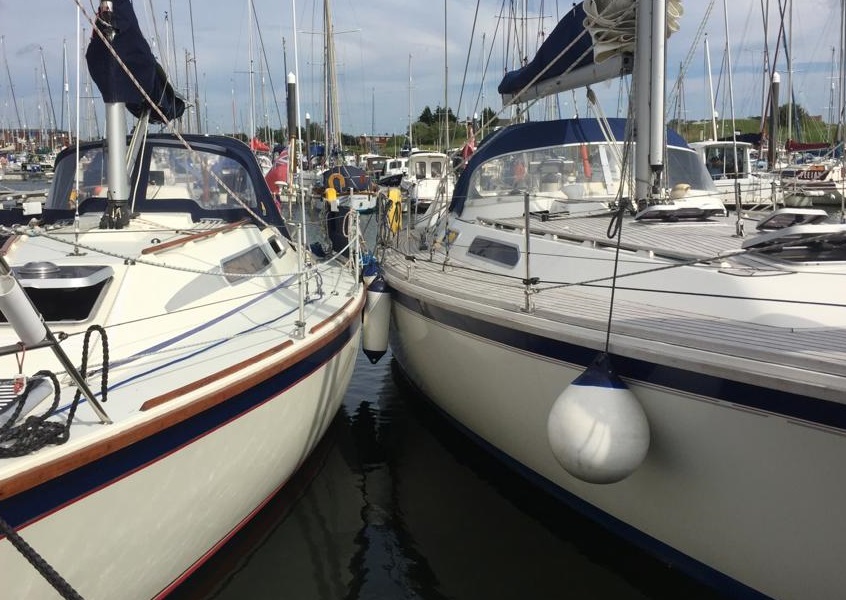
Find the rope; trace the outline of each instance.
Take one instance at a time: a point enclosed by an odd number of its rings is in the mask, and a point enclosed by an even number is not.
[[[175,266],[156,262],[135,256],[125,255],[81,243],[77,241],[67,241],[58,236],[47,233],[44,229],[27,226],[4,227],[0,227],[0,233],[7,233],[11,235],[26,235],[32,237],[42,237],[63,244],[86,250],[121,260],[126,264],[137,264],[202,275],[221,277],[236,277],[248,279],[275,278],[286,278],[295,277],[299,273],[233,273],[220,270],[212,271],[186,267]],[[306,269],[305,273],[327,269],[336,258],[332,258],[311,269]]]
[[[24,391],[17,400],[13,415],[0,429],[0,458],[17,457],[27,455],[48,445],[58,445],[67,441],[67,428],[65,423],[47,420],[58,407],[60,398],[60,385],[56,375],[48,371],[39,371],[28,381]],[[22,422],[16,425],[17,419],[24,407],[26,399],[41,378],[50,378],[54,388],[54,397],[50,406],[42,415],[29,416]]]
[[[82,596],[42,557],[16,532],[14,528],[0,516],[0,531],[20,554],[24,556],[27,560],[62,597],[68,600],[82,600]]]
[[[70,427],[83,392],[77,389],[65,422],[52,421],[47,419],[57,413],[61,394],[61,387],[56,375],[49,371],[39,371],[28,381],[24,391],[15,402],[14,412],[7,422],[0,428],[0,458],[17,457],[29,454],[49,445],[60,445],[68,441],[70,433]],[[22,411],[29,394],[38,382],[45,377],[50,379],[54,388],[54,396],[50,407],[40,415],[27,417],[22,423],[15,424]],[[97,332],[101,337],[103,349],[103,360],[101,373],[101,397],[103,402],[107,402],[108,370],[108,337],[104,328],[98,325],[92,325],[86,332],[83,342],[82,361],[79,371],[83,379],[87,379],[88,358],[91,333]]]

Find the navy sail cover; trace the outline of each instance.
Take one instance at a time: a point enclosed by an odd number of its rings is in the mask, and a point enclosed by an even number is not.
[[[543,70],[542,80],[553,78],[571,69],[587,66],[593,63],[594,59],[592,37],[586,33],[584,24],[586,16],[584,5],[580,3],[563,17],[540,47],[532,61],[522,68],[506,73],[498,86],[498,93],[503,94],[516,94],[536,79]],[[573,45],[556,60],[559,53],[571,43]],[[547,70],[546,67],[551,63],[553,63]]]
[[[111,44],[117,54],[144,90],[164,115],[164,119],[153,110],[150,115],[150,121],[154,123],[166,122],[180,117],[185,110],[185,102],[175,91],[169,82],[163,69],[158,63],[140,29],[131,0],[113,0],[111,13],[102,10],[98,13],[97,28],[109,37],[110,30],[115,32]],[[106,103],[125,103],[128,110],[138,118],[149,104],[115,58],[98,33],[94,32],[86,53],[86,59],[89,70]]]

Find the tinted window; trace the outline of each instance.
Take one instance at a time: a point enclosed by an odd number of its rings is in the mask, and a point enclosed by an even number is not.
[[[471,243],[468,252],[470,254],[509,266],[515,266],[519,261],[520,253],[517,247],[481,237],[477,237]]]

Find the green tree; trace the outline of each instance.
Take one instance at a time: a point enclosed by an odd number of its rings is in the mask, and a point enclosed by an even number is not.
[[[444,109],[440,106],[438,106],[435,111],[434,115],[435,119],[435,123],[442,123],[444,114]],[[447,118],[450,123],[456,123],[457,119],[450,108],[447,108],[446,111]]]
[[[801,123],[808,119],[809,115],[804,107],[798,104],[794,104],[792,108],[792,115],[795,123],[797,122]],[[778,119],[780,127],[786,127],[788,122],[788,105],[784,104],[779,107]]]
[[[493,127],[497,125],[499,121],[498,117],[496,117],[496,113],[491,107],[485,107],[482,112],[482,123],[484,123],[485,128],[488,129]]]
[[[417,121],[426,125],[431,125],[436,123],[436,117],[432,112],[429,106],[427,105],[422,112]]]

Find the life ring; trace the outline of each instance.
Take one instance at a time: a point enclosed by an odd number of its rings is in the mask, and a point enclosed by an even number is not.
[[[327,182],[327,188],[334,188],[338,191],[342,191],[346,185],[346,181],[344,175],[340,173],[333,173],[328,177]],[[335,181],[340,180],[340,186],[338,187],[335,186]]]
[[[580,152],[583,164],[583,169],[586,179],[590,180],[592,177],[592,168],[589,157],[588,151],[587,144],[580,144]]]

